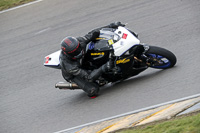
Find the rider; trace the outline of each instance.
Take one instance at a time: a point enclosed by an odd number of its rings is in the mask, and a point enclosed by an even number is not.
[[[92,98],[97,96],[99,91],[99,87],[95,82],[91,82],[99,78],[102,73],[109,71],[113,68],[114,64],[114,62],[110,60],[99,68],[94,70],[91,72],[81,68],[81,63],[82,59],[84,56],[86,48],[86,45],[91,41],[93,41],[100,36],[100,30],[103,28],[116,28],[119,26],[126,26],[120,22],[114,22],[109,25],[96,29],[93,30],[84,36],[82,37],[77,37],[77,38],[69,36],[64,39],[61,43],[61,51],[62,49],[60,56],[60,64],[63,77],[66,81],[75,83],[87,93],[89,97],[93,97]]]

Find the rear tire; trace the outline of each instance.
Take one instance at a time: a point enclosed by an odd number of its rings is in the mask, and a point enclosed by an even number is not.
[[[153,62],[151,66],[150,67],[158,69],[165,69],[173,67],[176,63],[177,61],[176,56],[170,51],[166,49],[159,47],[154,46],[150,46],[149,50],[144,54],[151,59],[154,59],[158,61]]]

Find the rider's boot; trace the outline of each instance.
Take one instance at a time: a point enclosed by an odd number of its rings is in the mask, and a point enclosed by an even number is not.
[[[99,88],[99,87],[96,83],[90,82],[87,81],[82,79],[83,78],[76,77],[71,80],[76,83],[82,90],[83,88],[83,91],[85,91],[89,97],[93,97],[96,96],[94,97],[98,96]]]

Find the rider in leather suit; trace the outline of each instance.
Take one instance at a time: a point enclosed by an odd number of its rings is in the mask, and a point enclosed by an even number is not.
[[[84,36],[82,37],[76,37],[78,38],[67,36],[61,43],[61,51],[62,49],[60,56],[60,64],[63,77],[66,81],[75,83],[88,94],[89,97],[94,97],[98,95],[99,90],[99,86],[93,82],[91,81],[95,81],[95,79],[99,78],[102,73],[111,70],[113,66],[113,62],[112,61],[108,61],[107,63],[103,65],[99,68],[94,70],[95,71],[90,72],[86,70],[81,68],[81,61],[84,56],[85,50],[86,50],[86,46],[89,42],[94,40],[99,37],[101,28],[116,28],[119,26],[125,26],[120,22],[116,22],[103,27],[93,30]]]

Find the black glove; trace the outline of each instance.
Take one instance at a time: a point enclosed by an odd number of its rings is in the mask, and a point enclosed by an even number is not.
[[[117,22],[112,23],[108,26],[111,28],[118,28],[118,26],[123,26],[124,28],[125,24],[120,23],[122,22],[117,21]]]
[[[94,40],[99,37],[100,33],[100,31],[98,30],[93,30],[87,34],[90,34],[91,36],[91,40]]]

